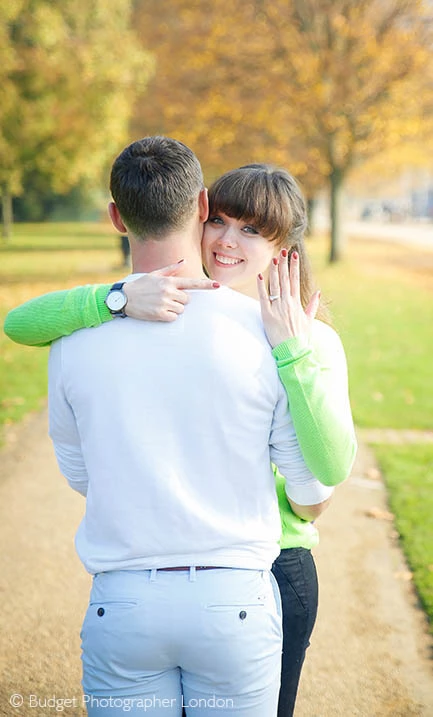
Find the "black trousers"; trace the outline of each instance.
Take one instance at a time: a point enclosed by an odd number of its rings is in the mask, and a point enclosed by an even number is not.
[[[278,583],[281,595],[283,623],[283,647],[281,685],[278,709],[278,717],[292,717],[295,704],[301,671],[309,641],[316,620],[318,601],[318,586],[317,575],[314,560],[310,550],[303,548],[291,548],[282,550],[272,567],[272,571]]]

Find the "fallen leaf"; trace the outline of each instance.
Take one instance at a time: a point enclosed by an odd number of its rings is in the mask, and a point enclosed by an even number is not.
[[[379,520],[392,521],[394,520],[394,515],[390,512],[386,510],[376,507],[372,507],[366,510],[366,515],[369,517],[374,518]]]
[[[371,480],[380,480],[382,476],[381,477],[381,473],[379,469],[375,467],[371,467],[364,473],[365,477]]]

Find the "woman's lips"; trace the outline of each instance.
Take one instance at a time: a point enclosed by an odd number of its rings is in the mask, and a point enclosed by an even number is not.
[[[232,257],[219,254],[214,252],[214,258],[216,263],[222,266],[234,266],[238,265],[243,262],[243,259],[236,257]]]

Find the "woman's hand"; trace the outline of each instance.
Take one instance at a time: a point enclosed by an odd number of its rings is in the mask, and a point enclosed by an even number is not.
[[[219,288],[219,284],[209,279],[193,279],[174,276],[183,264],[183,260],[177,263],[149,273],[131,282],[126,282],[122,288],[128,299],[125,309],[127,316],[141,320],[171,322],[175,320],[179,314],[183,313],[185,305],[190,301],[186,290],[199,289],[214,289]]]
[[[312,324],[318,309],[320,298],[320,291],[316,291],[312,296],[305,310],[302,306],[300,296],[300,285],[299,256],[296,251],[292,253],[290,261],[290,271],[287,259],[288,253],[287,249],[282,249],[278,258],[272,260],[269,271],[269,293],[268,293],[263,275],[259,274],[257,280],[258,291],[264,328],[269,342],[272,348],[292,337],[297,337],[308,344]]]

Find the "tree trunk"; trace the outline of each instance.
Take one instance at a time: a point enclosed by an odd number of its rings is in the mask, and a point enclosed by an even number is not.
[[[307,211],[308,225],[306,233],[307,236],[310,237],[314,234],[314,226],[315,212],[317,201],[315,197],[308,197],[307,200]]]
[[[11,235],[13,219],[12,202],[12,198],[11,194],[7,185],[1,185],[1,196],[2,218],[2,235],[3,243],[6,244],[9,239]]]
[[[329,259],[330,263],[336,262],[341,259],[343,252],[343,241],[344,239],[341,226],[341,192],[344,176],[344,172],[340,169],[334,167],[330,175],[330,229],[331,235]]]

